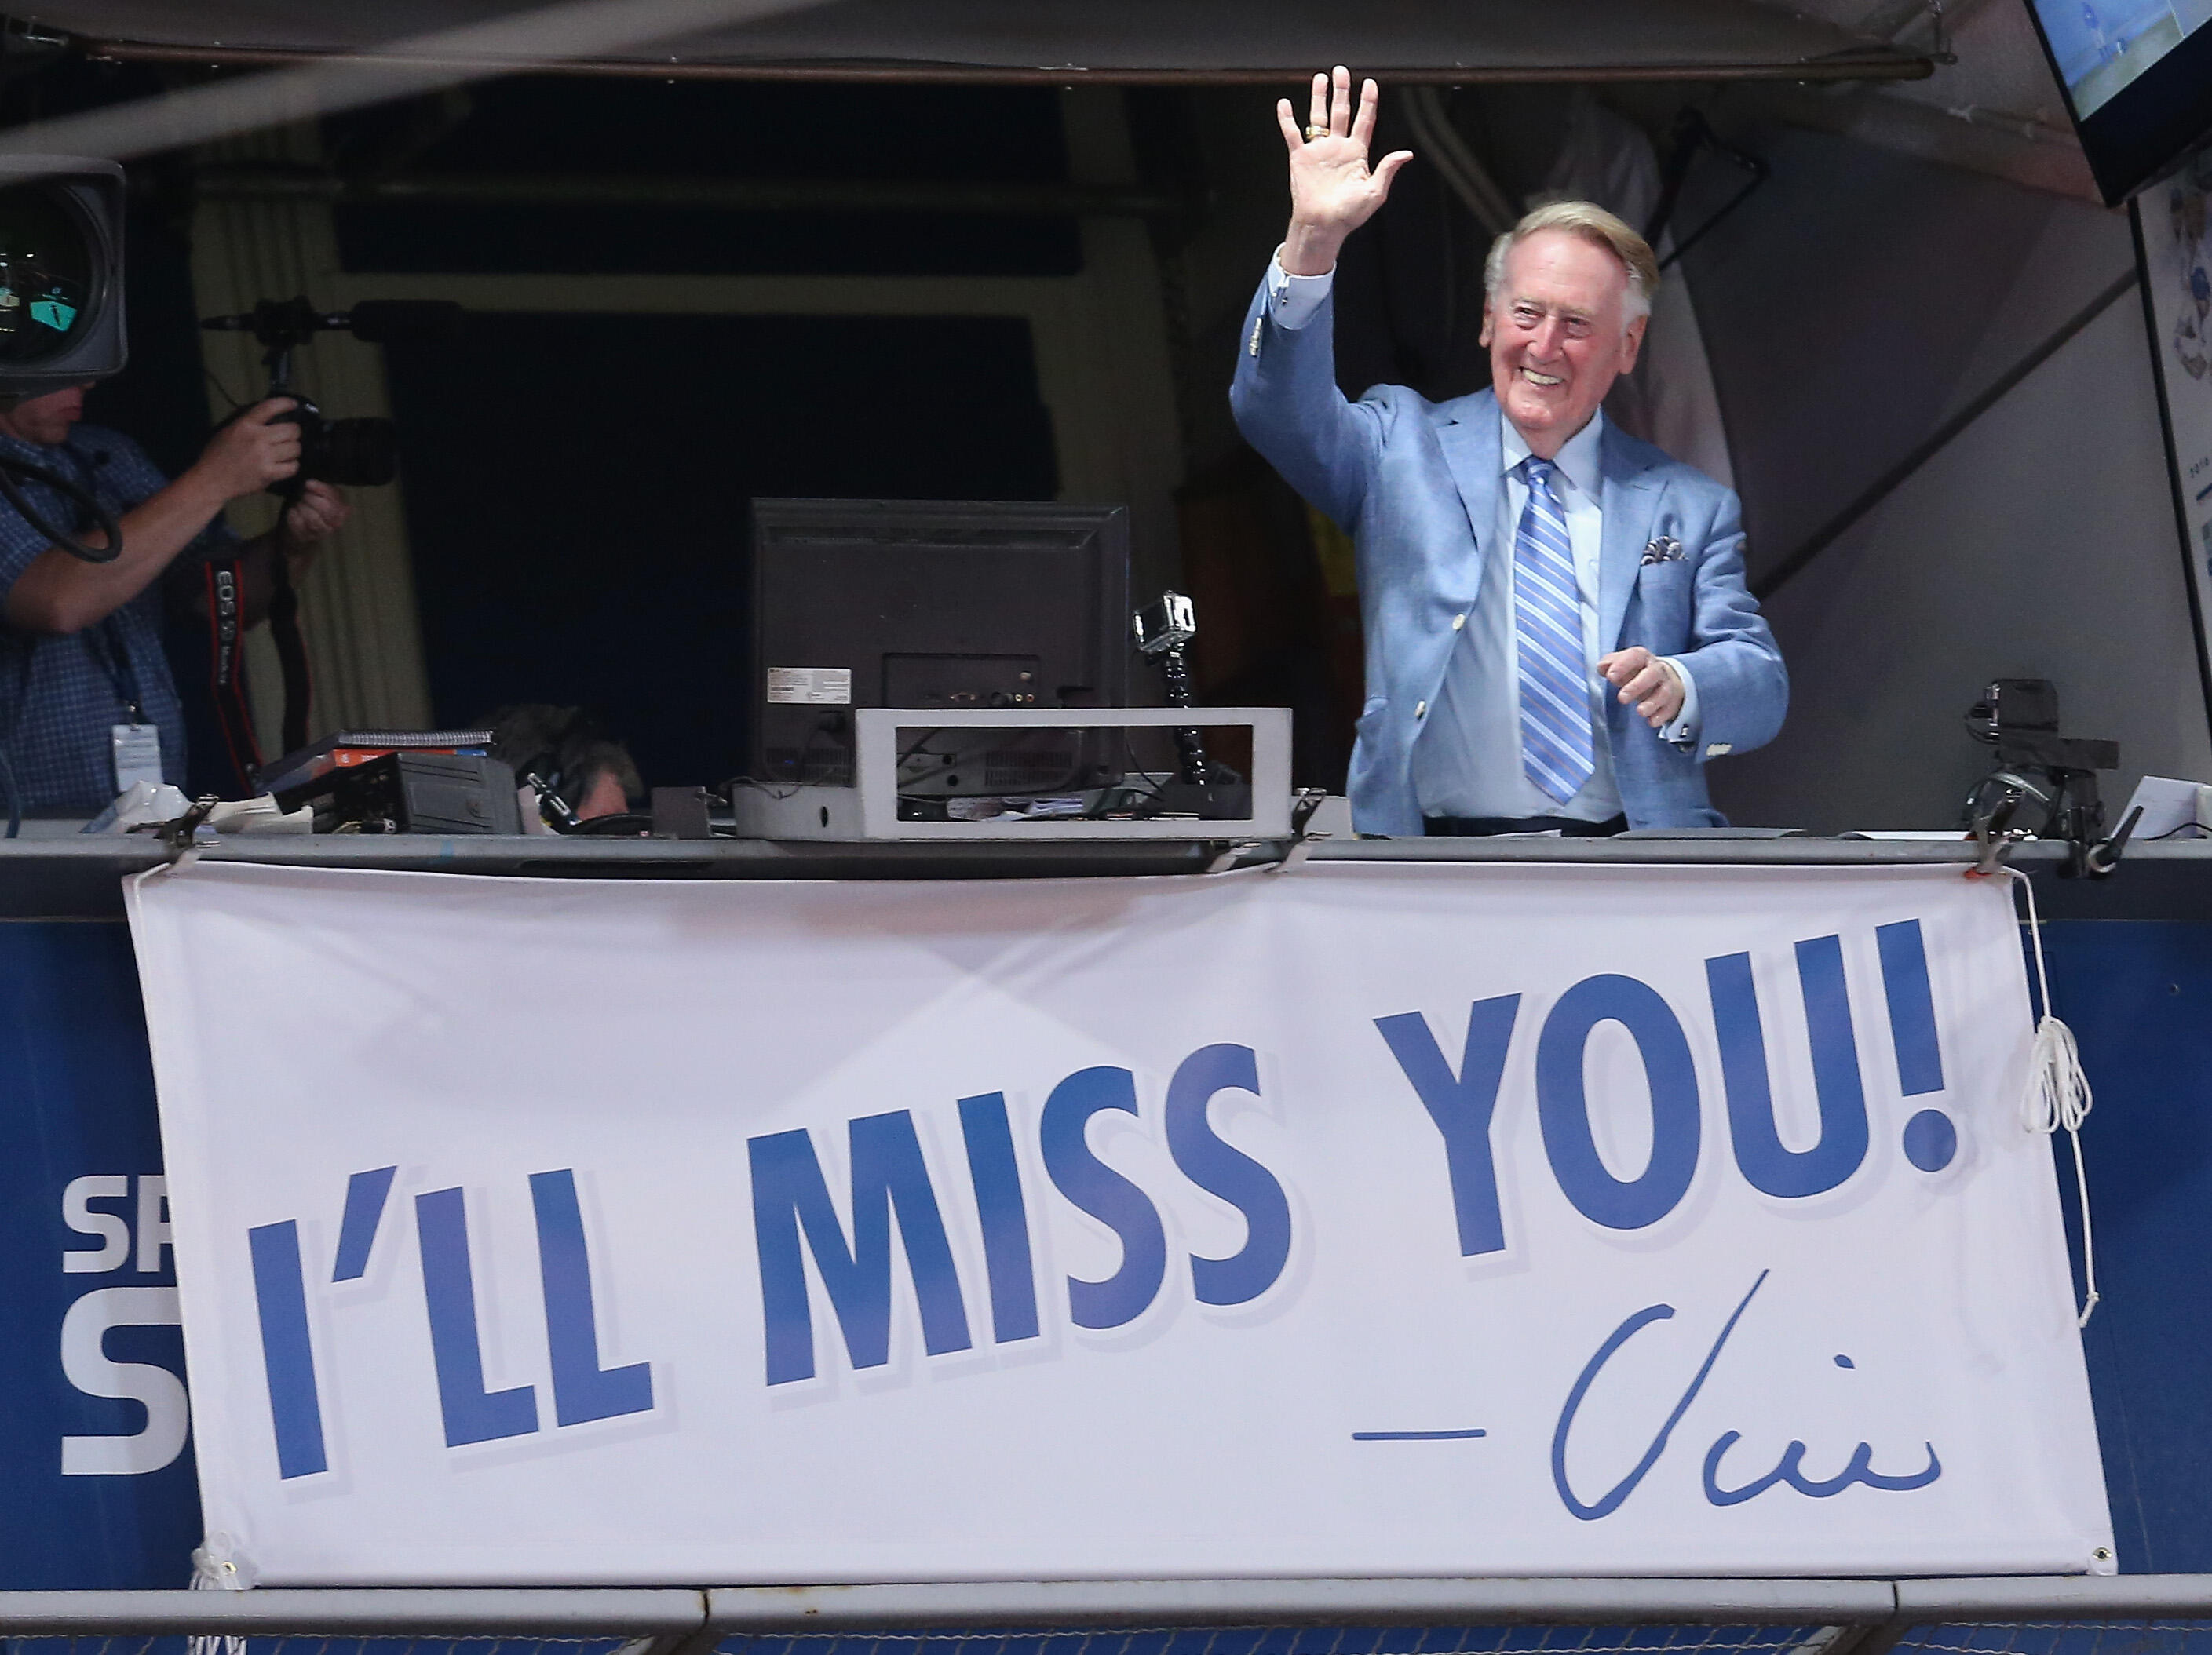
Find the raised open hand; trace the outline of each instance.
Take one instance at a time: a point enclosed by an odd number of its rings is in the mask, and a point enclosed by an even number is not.
[[[1413,157],[1411,151],[1391,152],[1370,168],[1368,159],[1380,97],[1375,81],[1364,81],[1355,112],[1350,72],[1340,64],[1331,75],[1315,75],[1308,125],[1301,130],[1288,99],[1278,100],[1277,117],[1289,151],[1292,213],[1283,255],[1285,270],[1292,274],[1319,275],[1332,268],[1342,241],[1382,205],[1395,173]]]

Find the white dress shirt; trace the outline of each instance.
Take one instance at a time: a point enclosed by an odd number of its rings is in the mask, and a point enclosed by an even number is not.
[[[1413,782],[1424,815],[1512,819],[1554,815],[1598,822],[1622,813],[1613,773],[1603,699],[1618,692],[1599,674],[1598,599],[1602,523],[1600,456],[1604,415],[1599,412],[1563,446],[1555,458],[1555,485],[1565,507],[1578,589],[1594,740],[1595,770],[1582,789],[1562,806],[1528,779],[1522,764],[1512,545],[1528,491],[1516,469],[1531,452],[1511,421],[1501,419],[1503,483],[1477,603],[1453,622],[1459,637],[1436,701],[1428,709],[1413,753]],[[1284,271],[1279,257],[1270,264],[1269,306],[1276,325],[1293,329],[1306,325],[1331,289],[1333,273],[1305,277]],[[1679,675],[1686,694],[1681,712],[1658,736],[1677,744],[1695,740],[1699,723],[1695,677],[1678,658],[1662,658]]]

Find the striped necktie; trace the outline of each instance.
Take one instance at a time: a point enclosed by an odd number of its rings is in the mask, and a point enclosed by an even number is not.
[[[1565,508],[1553,484],[1554,463],[1531,455],[1517,467],[1527,487],[1527,500],[1514,543],[1514,588],[1523,769],[1530,780],[1553,800],[1564,805],[1582,788],[1595,769],[1581,605]]]

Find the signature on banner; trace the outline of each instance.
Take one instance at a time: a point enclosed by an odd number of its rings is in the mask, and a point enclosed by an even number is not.
[[[1566,1457],[1571,1430],[1594,1382],[1610,1359],[1644,1327],[1674,1316],[1674,1307],[1662,1304],[1644,1307],[1626,1319],[1610,1335],[1578,1374],[1559,1417],[1552,1442],[1551,1464],[1553,1485],[1566,1509],[1584,1521],[1604,1518],[1620,1507],[1662,1458],[1673,1433],[1707,1380],[1743,1315],[1771,1272],[1763,1270],[1729,1318],[1704,1360],[1643,1455],[1628,1474],[1596,1500],[1586,1503],[1577,1496],[1567,1471]],[[1741,1434],[1729,1429],[1714,1440],[1704,1461],[1702,1482],[1706,1499],[1716,1506],[1740,1504],[1781,1484],[1816,1500],[1832,1497],[1855,1485],[1901,1493],[1928,1486],[1941,1477],[1941,1464],[1932,1444],[1926,1445],[1927,1464],[1917,1472],[1893,1476],[1872,1470],[1872,1446],[1860,1441],[1842,1471],[1827,1479],[1809,1479],[1802,1471],[1807,1444],[1792,1440],[1773,1470],[1737,1488],[1723,1488],[1717,1479],[1722,1462]],[[1839,1355],[1833,1359],[1840,1367],[1850,1367],[1850,1357]]]

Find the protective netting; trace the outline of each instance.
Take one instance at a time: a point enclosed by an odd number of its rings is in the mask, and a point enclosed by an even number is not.
[[[1012,1633],[939,1632],[869,1635],[730,1636],[721,1640],[715,1655],[1821,1655],[1828,1649],[1847,1650],[1853,1640],[1818,1626],[1674,1625],[1630,1626],[1499,1625],[1415,1628],[1199,1628]],[[1926,1655],[2212,1655],[2212,1621],[2079,1621],[1936,1624],[1910,1628],[1892,1646],[1890,1631],[1870,1628],[1869,1651],[1926,1652]]]
[[[1954,1623],[1915,1627],[1900,1640],[1898,1649],[1926,1652],[1930,1655],[2212,1655],[2212,1620],[2145,1621],[2052,1621],[1995,1623]]]
[[[715,1655],[1771,1655],[1796,1649],[1815,1637],[1817,1627],[1480,1625],[1458,1627],[1173,1628],[1079,1631],[890,1633],[870,1635],[729,1636],[721,1640]]]

